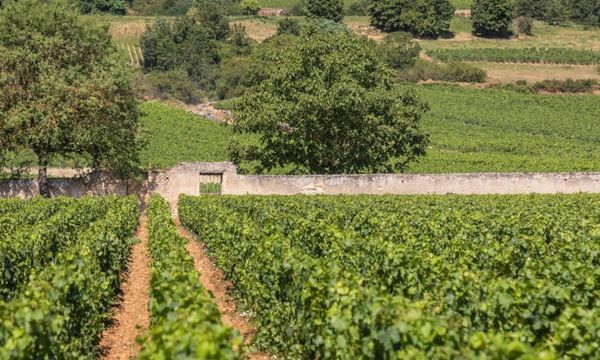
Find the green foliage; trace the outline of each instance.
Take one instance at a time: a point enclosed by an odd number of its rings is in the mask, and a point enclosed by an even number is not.
[[[54,156],[87,158],[94,168],[105,168],[117,175],[126,175],[138,167],[139,144],[136,140],[138,116],[136,99],[130,82],[130,72],[113,46],[110,35],[105,27],[98,27],[84,20],[64,6],[56,3],[26,0],[6,5],[0,13],[0,149],[11,151],[28,150],[34,152],[41,170],[39,177],[40,193],[48,195],[45,168]]]
[[[219,58],[214,33],[210,27],[197,21],[192,17],[185,16],[176,19],[172,22],[158,18],[155,24],[149,26],[142,36],[140,43],[144,56],[143,68],[145,72],[156,71],[171,71],[180,69],[186,72],[190,79],[196,83],[198,87],[206,91],[212,89],[216,80]]]
[[[381,0],[369,2],[369,12],[371,16],[371,24],[377,28],[385,32],[406,31],[419,36],[430,37],[437,37],[450,31],[450,24],[455,10],[450,1],[446,0]]]
[[[467,49],[456,48],[454,49],[440,49],[428,50],[427,54],[436,59],[444,62],[453,61],[499,62],[510,63],[545,63],[562,64],[589,65],[600,64],[600,52],[589,50],[583,50],[567,48],[471,48]]]
[[[515,0],[514,11],[517,16],[530,17],[539,20],[545,20],[547,15],[548,8],[550,3],[554,2],[562,4],[563,0]]]
[[[102,220],[106,212],[106,206],[111,205],[109,201],[90,199],[79,200],[57,199],[55,200],[35,201],[21,209],[15,214],[6,214],[11,216],[0,217],[0,221],[5,232],[0,240],[0,299],[7,300],[15,296],[26,282],[32,272],[41,270],[54,260],[59,252],[73,245],[81,231],[91,226],[96,221]],[[39,215],[33,212],[39,210]]]
[[[594,26],[600,26],[600,1],[596,0],[566,0],[568,4],[570,12],[571,18],[577,22],[587,25]]]
[[[87,227],[82,226],[78,232],[72,233],[69,245],[56,253],[46,265],[32,270],[26,287],[9,302],[0,301],[0,357],[9,359],[94,358],[99,352],[99,341],[120,284],[120,276],[125,267],[129,254],[132,236],[137,224],[138,209],[135,197],[82,200],[88,202],[101,202],[104,206],[93,206],[87,209],[95,212],[98,219]],[[46,254],[40,253],[38,261],[45,259]],[[79,216],[95,216],[80,212]],[[55,235],[58,239],[63,235]],[[79,206],[73,203],[71,207]]]
[[[199,5],[189,9],[186,15],[197,23],[202,26],[206,26],[211,29],[216,40],[223,40],[227,38],[229,34],[229,22],[226,16],[226,8],[219,2],[215,2],[208,0],[197,4]]]
[[[247,35],[245,26],[238,24],[234,24],[231,29],[230,33],[230,37],[227,42],[233,46],[234,54],[238,56],[243,55],[248,55],[252,52],[251,43],[251,39]]]
[[[447,82],[462,82],[485,83],[487,75],[484,70],[473,65],[462,63],[452,62],[447,64],[443,64],[421,60],[417,60],[416,64],[412,67],[399,72],[399,80],[406,82],[416,82],[429,80]]]
[[[544,196],[392,196],[196,197],[181,196],[179,203],[179,213],[184,225],[204,239],[210,255],[230,281],[239,300],[255,317],[257,345],[290,359],[414,358],[419,359],[550,359],[574,356],[591,359],[600,336],[599,284],[596,280],[600,211],[600,196],[581,194]]]
[[[190,80],[187,73],[180,69],[168,71],[153,71],[146,74],[141,74],[137,80],[137,84],[139,96],[148,98],[166,100],[175,99],[188,104],[197,104],[202,98],[203,94],[194,82]]]
[[[473,25],[473,32],[475,35],[487,37],[505,37],[510,35],[510,25],[513,19],[513,4],[511,0],[474,0],[471,11],[471,18]]]
[[[245,15],[256,15],[260,9],[260,6],[257,0],[242,0],[240,4],[242,11]]]
[[[398,32],[396,33],[387,34],[379,48],[382,58],[392,69],[404,69],[413,66],[419,56],[421,49],[418,43],[412,40],[410,34]]]
[[[533,35],[532,30],[534,22],[533,18],[525,17],[518,17],[516,20],[516,24],[517,30],[519,34],[532,35]]]
[[[198,272],[194,270],[193,260],[186,249],[187,240],[179,235],[171,216],[169,204],[157,194],[150,198],[148,208],[149,250],[152,260],[150,303],[151,323],[147,338],[144,342],[139,359],[171,359],[186,358],[209,359],[240,359],[241,336],[235,331],[223,325],[220,318],[220,312],[205,289],[200,285]]]
[[[585,80],[579,79],[575,80],[571,79],[565,80],[545,80],[540,82],[536,82],[532,84],[528,84],[527,81],[519,81],[515,84],[500,84],[495,87],[498,88],[516,91],[536,93],[544,92],[551,93],[592,93],[598,84],[596,80],[589,79]]]
[[[79,0],[80,6],[80,11],[85,14],[94,13],[107,13],[119,15],[125,15],[127,11],[127,6],[124,0]]]
[[[566,5],[564,0],[549,0],[544,16],[544,18],[549,24],[554,25],[559,25],[565,23],[570,17],[570,11],[568,6]]]
[[[334,21],[339,22],[343,19],[343,11],[344,5],[343,0],[305,0],[305,10],[306,16],[316,18],[322,18]]]
[[[418,125],[426,107],[410,92],[398,96],[392,91],[390,70],[380,60],[374,44],[365,38],[344,32],[325,32],[314,26],[308,26],[300,37],[295,37],[271,53],[272,64],[268,70],[268,77],[240,101],[235,126],[239,132],[254,133],[261,137],[261,145],[244,149],[236,148],[231,157],[259,161],[262,168],[268,170],[278,167],[295,166],[297,171],[307,171],[313,173],[353,173],[387,171],[400,171],[417,157],[424,154],[427,138]]]
[[[191,9],[199,7],[207,7],[215,10],[219,13],[226,15],[231,15],[239,13],[239,6],[240,0],[134,0],[130,1],[132,10],[143,15],[155,15],[178,16],[185,15]]]
[[[345,12],[346,16],[364,16],[368,15],[368,8],[369,0],[355,0],[349,4]]]
[[[286,34],[296,36],[300,35],[301,30],[299,22],[295,19],[294,19],[286,17],[285,18],[278,21],[277,28],[277,35],[282,35]]]

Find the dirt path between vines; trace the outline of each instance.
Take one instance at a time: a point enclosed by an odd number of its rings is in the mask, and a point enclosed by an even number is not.
[[[223,323],[228,326],[238,330],[243,337],[246,345],[250,344],[256,330],[251,322],[240,314],[237,310],[236,304],[229,292],[233,285],[225,279],[223,274],[206,254],[204,246],[197,240],[195,235],[182,226],[178,217],[174,217],[180,235],[184,237],[188,240],[187,250],[194,259],[194,267],[200,274],[200,281],[204,288],[212,294],[220,312]],[[271,358],[268,354],[262,353],[251,353],[246,355],[246,358],[252,360],[262,360]]]
[[[122,284],[122,295],[119,303],[113,310],[114,323],[104,331],[101,341],[102,354],[101,359],[108,360],[123,360],[133,358],[139,353],[140,347],[136,342],[136,337],[145,333],[149,325],[149,312],[148,308],[150,280],[150,258],[148,252],[148,234],[146,213],[142,213],[136,236],[140,241],[133,245],[129,261],[128,271]]]

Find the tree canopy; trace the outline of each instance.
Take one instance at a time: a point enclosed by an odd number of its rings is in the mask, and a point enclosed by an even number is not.
[[[506,36],[510,33],[510,28],[513,18],[513,5],[512,0],[473,0],[471,17],[473,25],[473,33],[479,36],[491,37]]]
[[[95,168],[107,169],[118,175],[125,175],[137,168],[139,148],[136,140],[138,125],[137,103],[130,83],[129,72],[123,60],[117,53],[106,27],[99,27],[83,20],[64,5],[58,3],[32,0],[21,0],[5,4],[0,13],[0,136],[2,148],[8,152],[30,151],[35,154],[40,169],[38,178],[41,194],[48,195],[46,168],[53,157],[82,157]]]
[[[404,31],[409,32],[415,35],[427,37],[436,37],[441,35],[450,31],[450,24],[455,10],[449,0],[378,0],[369,2],[368,10],[371,16],[371,24],[381,30],[387,32]]]
[[[241,147],[238,143],[232,146],[233,160],[257,160],[260,164],[258,171],[280,167],[293,168],[295,172],[328,173],[363,173],[401,171],[412,161],[425,153],[427,137],[420,128],[420,118],[427,107],[411,93],[399,93],[393,89],[391,71],[381,60],[373,42],[345,31],[323,31],[322,26],[314,25],[304,29],[300,37],[290,37],[270,53],[271,66],[267,72],[267,77],[254,89],[244,95],[236,108],[236,131],[256,133],[260,136],[260,146]]]
[[[343,18],[344,3],[343,0],[306,0],[306,11],[307,16],[317,18],[322,18],[338,22],[342,20]]]

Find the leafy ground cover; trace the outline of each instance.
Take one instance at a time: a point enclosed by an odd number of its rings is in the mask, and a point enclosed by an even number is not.
[[[254,316],[257,326],[257,344],[274,353],[285,354],[286,358],[397,358],[401,359],[506,358],[549,359],[567,357],[594,358],[600,338],[600,286],[598,268],[600,249],[600,197],[593,195],[519,196],[412,196],[250,197],[180,197],[179,208],[181,222],[201,237],[217,264],[233,283],[238,298]]]
[[[9,300],[0,300],[0,358],[22,359],[37,358],[92,358],[98,355],[100,335],[106,324],[110,307],[115,303],[115,296],[120,286],[121,274],[127,263],[133,233],[136,227],[138,218],[137,200],[133,197],[110,197],[105,199],[63,200],[48,200],[28,202],[19,211],[27,211],[32,206],[48,217],[43,229],[35,230],[27,237],[20,237],[18,229],[11,243],[14,248],[24,250],[22,252],[6,249],[17,257],[2,256],[3,268],[7,269],[16,264],[26,264],[18,271],[29,272],[28,278],[14,277],[23,280],[21,291],[14,292]],[[54,201],[60,202],[54,214],[39,207],[50,207]],[[35,228],[37,223],[44,224],[43,216],[31,225]],[[61,222],[57,217],[63,211],[66,218]],[[69,230],[70,225],[78,228]],[[30,245],[26,249],[23,244]]]
[[[148,207],[149,251],[152,258],[152,274],[150,296],[151,325],[140,355],[140,359],[173,359],[184,358],[207,359],[240,359],[241,336],[221,323],[219,310],[199,281],[199,274],[195,271],[193,261],[186,249],[187,240],[179,235],[171,217],[170,205],[156,194],[150,199]]]

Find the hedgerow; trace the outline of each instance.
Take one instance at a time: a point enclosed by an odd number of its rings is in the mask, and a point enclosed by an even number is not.
[[[120,284],[120,275],[127,262],[131,243],[131,237],[136,227],[138,211],[136,198],[132,197],[107,199],[107,214],[75,236],[69,248],[59,252],[54,261],[42,269],[31,273],[26,287],[13,299],[9,302],[0,301],[0,358],[25,359],[92,358],[99,354],[99,339],[108,317],[108,313]]]
[[[536,196],[527,196],[305,197],[181,197],[179,211],[183,223],[203,238],[211,255],[233,285],[239,299],[255,317],[258,345],[289,358],[350,359],[354,358],[441,359],[478,358],[511,359],[595,358],[600,340],[600,284],[597,280],[600,249],[600,197],[593,195],[574,195]]]
[[[519,63],[545,63],[562,64],[589,65],[600,64],[600,52],[589,50],[585,50],[562,48],[472,48],[468,49],[440,49],[428,50],[427,54],[436,59],[444,62],[459,61],[496,62]]]
[[[139,359],[169,359],[186,358],[209,359],[240,359],[241,337],[236,331],[222,324],[219,311],[199,281],[199,274],[194,269],[193,261],[185,247],[188,241],[179,235],[170,215],[170,207],[164,199],[157,195],[151,198],[148,207],[149,251],[152,258],[152,272],[150,298],[151,325]]]

